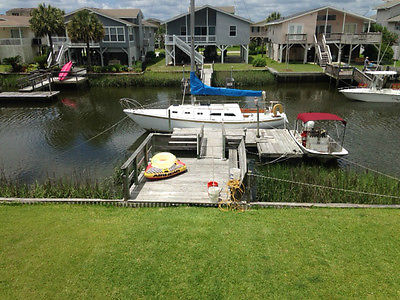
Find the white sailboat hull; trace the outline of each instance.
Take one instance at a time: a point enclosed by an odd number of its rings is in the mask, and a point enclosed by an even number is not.
[[[124,110],[124,112],[134,121],[143,128],[150,131],[167,132],[172,131],[173,128],[200,128],[204,125],[207,128],[221,128],[222,123],[225,129],[230,129],[257,128],[257,121],[249,120],[237,121],[223,120],[225,121],[215,120],[195,120],[176,118],[170,118],[162,116],[157,116],[139,113],[132,110]],[[260,118],[259,127],[264,129],[273,128],[283,128],[287,120],[285,114],[280,114],[279,116],[271,118]]]
[[[346,96],[347,98],[359,101],[369,102],[384,103],[400,103],[400,90],[386,89],[377,90],[366,88],[356,88],[352,89],[345,89],[339,90],[342,94]]]

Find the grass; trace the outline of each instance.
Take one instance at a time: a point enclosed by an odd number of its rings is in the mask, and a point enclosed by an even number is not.
[[[18,79],[20,79],[26,75],[12,74],[0,74],[0,86],[3,88],[9,89],[12,88],[17,88],[18,86]]]
[[[117,299],[146,298],[176,298],[197,299],[246,298],[250,299],[279,298],[400,298],[399,256],[400,252],[400,216],[396,210],[361,209],[357,210],[321,209],[276,209],[254,210],[243,213],[223,213],[216,209],[206,208],[152,208],[136,209],[96,206],[40,205],[1,205],[0,213],[0,299],[43,298],[72,299],[113,298]]]
[[[117,76],[109,75],[99,75],[95,77],[90,77],[89,80],[90,86],[95,87],[122,87],[131,86],[146,87],[150,86],[157,87],[179,87],[181,83],[182,75],[181,73],[174,73],[152,72],[146,72],[143,74],[121,75]]]
[[[233,76],[235,80],[236,87],[249,87],[247,86],[256,87],[262,87],[268,84],[274,83],[275,80],[273,75],[269,71],[265,70],[244,70],[239,72],[233,72]],[[226,78],[231,77],[231,71],[217,71],[213,73],[212,84],[214,86],[225,86]]]
[[[284,63],[280,63],[269,58],[264,58],[266,59],[267,67],[270,67],[274,69],[279,72],[321,72],[323,71],[321,67],[315,64],[291,63],[288,64]]]
[[[65,180],[59,179],[57,180],[49,179],[44,182],[31,184],[26,184],[13,180],[7,179],[4,175],[0,175],[0,197],[34,198],[83,198],[106,199],[123,199],[122,186],[122,182],[120,170],[116,169],[114,173],[110,178],[106,178],[101,181],[93,181],[88,179],[80,178],[73,176],[69,179]]]
[[[11,72],[11,69],[12,71],[11,65],[0,65],[0,73],[7,72]]]
[[[256,171],[262,175],[283,179],[295,181],[359,191],[383,195],[391,195],[400,197],[400,182],[372,173],[358,172],[354,170],[346,170],[333,166],[328,168],[325,165],[306,163],[300,164],[280,164],[270,165],[264,168],[260,168]],[[365,204],[400,204],[400,199],[356,194],[311,187],[267,179],[262,179],[258,178],[254,181],[257,187],[257,195],[258,201],[281,202],[298,202],[329,203],[333,202]]]

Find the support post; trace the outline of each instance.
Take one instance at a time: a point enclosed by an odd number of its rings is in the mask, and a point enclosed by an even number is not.
[[[133,172],[134,176],[134,181],[135,185],[138,185],[139,183],[138,177],[139,177],[138,171],[138,167],[137,163],[138,163],[137,155],[134,159],[133,163],[134,171],[133,169],[134,173]]]
[[[129,200],[130,199],[129,182],[129,178],[127,172],[127,168],[123,169],[123,176],[122,174],[123,180],[123,196],[125,201]]]
[[[246,202],[248,203],[252,201],[253,200],[251,188],[251,183],[252,171],[250,170],[248,170],[246,177],[247,181],[246,183],[246,187],[248,195],[246,198]]]
[[[303,64],[307,63],[307,59],[308,49],[308,45],[306,42],[304,50],[304,55]]]
[[[324,34],[326,37],[327,29],[327,24],[328,20],[329,8],[327,8],[325,20]]]
[[[260,138],[259,125],[259,105],[258,100],[256,97],[255,102],[257,109],[257,132],[256,137],[259,138]]]
[[[352,52],[353,50],[353,46],[354,45],[350,44],[349,56],[348,60],[348,64],[350,65]]]
[[[171,126],[171,112],[169,108],[168,110],[168,119],[169,131],[171,132],[172,131]]]

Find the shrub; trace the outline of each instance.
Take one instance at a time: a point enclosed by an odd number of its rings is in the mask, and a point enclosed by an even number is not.
[[[3,59],[3,63],[11,65],[12,69],[12,72],[21,72],[23,68],[23,67],[21,64],[21,57],[22,56],[18,55],[17,56],[5,58]]]
[[[98,66],[93,66],[92,68],[93,72],[97,73],[101,73],[103,68],[104,67]]]
[[[39,69],[44,69],[46,68],[47,60],[47,56],[45,55],[40,55],[42,56],[38,56],[34,57],[34,62],[38,64]]]
[[[161,59],[165,58],[165,52],[160,52],[158,56],[159,59]]]
[[[253,60],[252,65],[255,67],[265,67],[266,65],[266,60],[263,58],[261,57],[257,57]]]
[[[145,56],[145,61],[147,62],[151,62],[155,60],[156,60],[156,55],[154,51],[148,51]]]

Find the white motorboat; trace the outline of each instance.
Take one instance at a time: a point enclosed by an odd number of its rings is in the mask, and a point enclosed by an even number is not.
[[[294,130],[290,130],[291,135],[295,141],[305,154],[307,157],[314,157],[325,161],[342,157],[348,155],[348,151],[343,146],[346,125],[346,121],[336,115],[327,113],[300,113],[297,117]],[[321,121],[328,121],[342,124],[343,125],[342,136],[339,136],[339,128],[337,127],[338,138],[341,138],[341,142],[337,141],[330,136],[326,130],[319,126],[320,124],[315,123]]]
[[[393,71],[367,71],[366,74],[374,76],[374,79],[372,83],[369,87],[347,88],[340,89],[339,92],[346,96],[348,98],[353,100],[369,102],[388,103],[400,103],[400,90],[396,88],[381,88],[384,82],[386,77],[391,76],[397,75],[397,72]]]
[[[259,109],[258,114],[256,109],[243,109],[236,103],[201,105],[197,104],[193,105],[172,105],[165,109],[129,108],[135,103],[130,99],[121,99],[121,103],[125,107],[124,112],[133,120],[143,128],[147,130],[165,132],[172,131],[173,128],[199,128],[203,126],[211,128],[221,128],[222,124],[227,129],[252,128],[257,128],[257,124],[262,128],[282,128],[288,120],[281,104],[276,104],[266,109]]]
[[[173,106],[166,108],[147,108],[141,107],[139,103],[131,99],[121,99],[121,103],[124,109],[123,111],[133,120],[145,129],[155,131],[168,132],[176,128],[209,127],[220,128],[223,124],[225,128],[233,129],[244,128],[275,128],[284,127],[287,121],[286,115],[281,104],[276,104],[271,107],[263,109],[259,109],[258,102],[262,99],[265,104],[265,92],[259,91],[210,87],[201,82],[199,78],[195,75],[194,42],[194,0],[191,0],[190,10],[191,60],[190,85],[191,99],[191,104],[184,104],[183,100],[181,105]],[[255,97],[255,102],[258,109],[241,109],[238,104],[220,104],[202,105],[196,101],[196,96],[206,96],[204,95],[225,96],[250,97]]]

